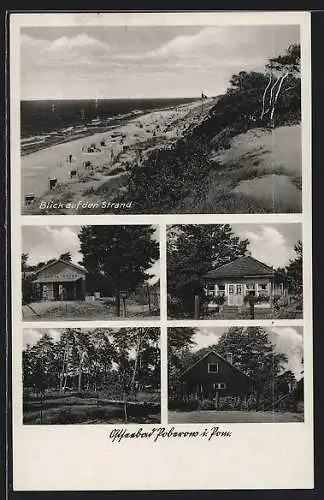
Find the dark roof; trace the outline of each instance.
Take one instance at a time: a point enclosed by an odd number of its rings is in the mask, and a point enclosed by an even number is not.
[[[184,370],[180,376],[180,377],[184,377],[182,376],[189,371],[203,360],[209,355],[211,354],[211,353],[215,355],[232,368],[249,379],[253,380],[241,370],[231,363],[229,362],[219,354],[213,349],[211,349],[196,361],[189,367],[185,370]]]
[[[58,259],[44,266],[40,269],[35,272],[35,276],[39,275],[38,274],[46,269],[47,269],[60,262],[65,264],[76,269],[85,273],[88,273],[88,271],[83,267],[68,261],[62,259]]]
[[[243,256],[227,264],[221,266],[206,273],[202,278],[231,278],[238,277],[261,276],[266,276],[273,275],[274,269],[267,265],[250,256]]]

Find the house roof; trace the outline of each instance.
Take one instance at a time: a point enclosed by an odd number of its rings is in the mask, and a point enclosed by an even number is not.
[[[89,272],[83,267],[68,261],[66,261],[62,259],[57,259],[51,263],[44,266],[42,268],[35,272],[35,276],[36,276],[40,273],[46,269],[48,269],[58,263],[62,263],[68,266],[78,270],[82,272],[87,274]]]
[[[60,276],[59,281],[61,283],[75,282],[82,278],[80,276],[72,277],[68,277]],[[52,283],[54,278],[52,276],[48,277],[40,277],[33,280],[33,283]]]
[[[208,279],[219,278],[249,277],[250,276],[266,276],[273,275],[274,269],[267,265],[250,256],[243,256],[227,264],[221,266],[206,273],[203,277]]]
[[[212,353],[232,368],[238,372],[242,375],[243,375],[250,380],[252,380],[252,378],[247,375],[241,370],[234,365],[229,362],[223,357],[213,349],[210,349],[208,352],[196,361],[189,367],[185,370],[184,370],[180,376],[181,377],[195,366],[205,359],[206,357]]]

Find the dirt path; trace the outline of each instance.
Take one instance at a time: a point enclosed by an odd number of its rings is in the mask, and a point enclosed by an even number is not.
[[[127,310],[127,317],[121,316],[117,318],[114,306],[105,304],[99,300],[94,302],[74,301],[63,301],[36,302],[22,307],[22,315],[24,321],[61,320],[59,319],[74,320],[86,320],[90,319],[99,320],[107,319],[124,320],[137,317],[136,318],[148,320],[158,320],[159,316],[150,313],[148,305],[139,305],[133,304]]]

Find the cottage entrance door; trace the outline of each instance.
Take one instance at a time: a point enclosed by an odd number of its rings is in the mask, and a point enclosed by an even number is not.
[[[236,305],[238,306],[242,306],[243,304],[243,288],[242,284],[236,284],[236,292],[235,297]]]
[[[231,306],[242,306],[243,304],[243,288],[242,284],[229,284],[228,287],[228,305]]]

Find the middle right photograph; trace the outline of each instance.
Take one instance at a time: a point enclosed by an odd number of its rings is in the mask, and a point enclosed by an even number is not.
[[[173,225],[167,226],[167,269],[168,319],[299,319],[303,317],[303,269],[302,224],[298,223],[258,224],[235,223],[233,224],[193,224]]]

